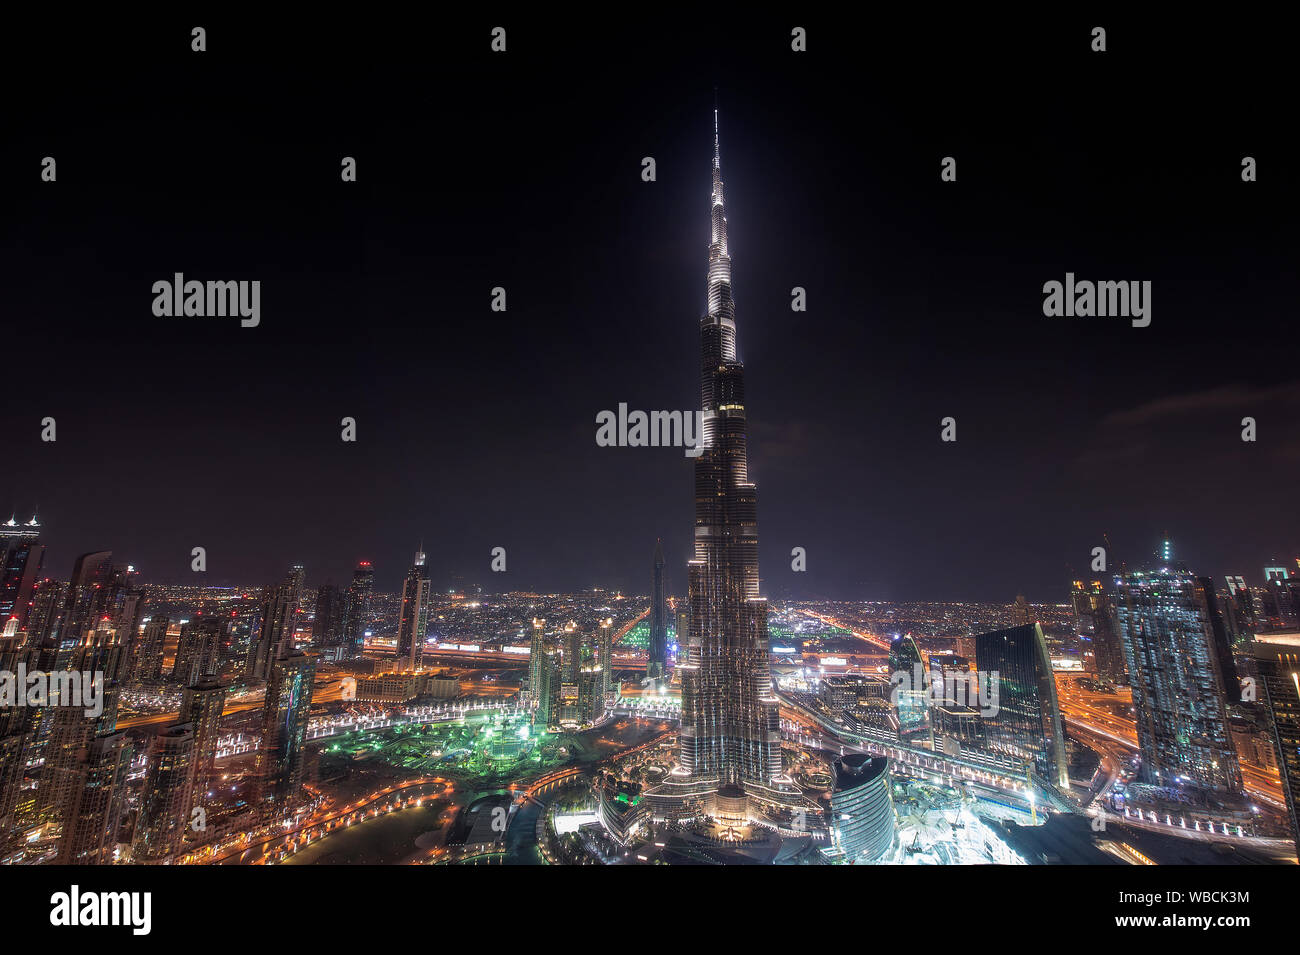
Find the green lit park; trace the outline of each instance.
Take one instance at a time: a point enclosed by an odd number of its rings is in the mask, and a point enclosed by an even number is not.
[[[538,815],[562,790],[544,788],[539,799],[523,804],[504,851],[476,857],[447,856],[444,844],[459,815],[482,798],[567,776],[556,771],[599,764],[663,735],[670,727],[659,720],[616,719],[583,731],[550,732],[533,725],[529,714],[487,709],[470,712],[458,719],[354,731],[325,740],[320,755],[320,786],[331,793],[337,805],[356,806],[362,814],[345,826],[296,849],[283,860],[295,864],[401,864],[435,862],[537,864],[542,860],[532,835]],[[390,800],[405,797],[406,807],[393,807]]]
[[[549,732],[532,724],[527,714],[489,712],[468,714],[464,719],[439,723],[407,725],[347,734],[331,739],[321,753],[322,770],[367,769],[398,777],[445,776],[482,790],[526,783],[560,768],[595,763],[627,744],[613,728],[579,732]]]

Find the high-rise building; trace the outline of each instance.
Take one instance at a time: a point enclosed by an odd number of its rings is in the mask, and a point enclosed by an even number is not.
[[[1034,623],[976,635],[976,660],[981,679],[997,674],[997,712],[982,718],[986,744],[993,751],[1029,762],[1038,777],[1063,790],[1068,789],[1068,769],[1062,720],[1044,634],[1039,624]]]
[[[113,618],[113,628],[121,648],[113,669],[106,674],[108,678],[123,683],[133,671],[142,638],[142,629],[147,600],[145,588],[136,582],[139,574],[129,566],[122,575],[123,585]]]
[[[1017,626],[1021,626],[1033,623],[1034,619],[1032,608],[1023,594],[1016,597],[1012,610],[1013,623]]]
[[[103,710],[96,716],[87,716],[84,707],[73,705],[76,697],[60,700],[52,690],[49,705],[40,709],[34,742],[41,746],[43,762],[39,772],[35,808],[42,823],[50,823],[55,834],[67,835],[69,822],[75,818],[78,795],[85,781],[88,754],[94,739],[116,734],[118,686],[111,683],[102,683],[99,690]],[[75,692],[68,685],[63,692]]]
[[[166,616],[154,616],[144,622],[143,631],[127,682],[142,683],[154,683],[161,680],[167,634],[171,622]]]
[[[184,689],[177,722],[192,725],[194,734],[194,754],[195,776],[193,793],[195,805],[203,805],[216,784],[215,763],[227,688],[214,678],[207,678]]]
[[[26,627],[28,645],[39,648],[40,667],[45,670],[52,666],[63,617],[63,608],[68,592],[68,583],[47,577],[39,580],[34,585]]]
[[[942,696],[937,692],[932,692],[927,703],[932,707],[941,703],[962,702],[956,698],[958,694],[965,695],[960,688],[965,687],[970,679],[970,662],[967,658],[954,654],[931,654],[928,663],[931,678],[942,690]]]
[[[613,679],[612,638],[613,618],[604,618],[599,625],[599,665],[602,670],[602,674],[598,691],[601,700],[606,704],[612,703],[614,690]]]
[[[170,681],[186,687],[207,678],[216,677],[220,672],[222,648],[229,628],[229,618],[223,615],[199,613],[182,625]]]
[[[403,584],[397,641],[397,655],[399,664],[413,670],[418,669],[421,664],[427,628],[428,605],[431,585],[425,565],[426,556],[422,549],[416,552],[414,560]]]
[[[1187,786],[1207,793],[1240,794],[1242,781],[1225,705],[1233,681],[1225,672],[1212,618],[1215,609],[1206,601],[1207,588],[1185,568],[1172,562],[1150,570],[1132,570],[1122,574],[1117,586],[1116,613],[1123,638],[1135,712],[1143,781],[1160,786]]]
[[[117,844],[117,836],[125,800],[126,780],[130,767],[132,749],[124,732],[113,732],[91,738],[80,758],[80,774],[74,795],[63,816],[63,833],[56,858],[58,865],[104,865],[112,862]]]
[[[1300,852],[1300,632],[1261,636],[1250,646],[1259,676],[1259,691],[1257,699],[1270,714],[1277,760],[1287,807],[1292,837]]]
[[[183,723],[170,726],[153,736],[150,742],[145,776],[133,846],[138,861],[156,863],[169,860],[180,851],[185,831],[190,819],[194,778],[194,728],[192,724]]]
[[[866,754],[848,754],[832,760],[833,784],[831,798],[831,829],[834,846],[844,861],[853,864],[866,864],[881,861],[895,845],[897,826],[888,773],[889,760],[885,757],[872,757]]]
[[[1300,623],[1300,580],[1286,565],[1275,562],[1274,566],[1264,567],[1265,587],[1261,594],[1265,615],[1271,618],[1274,628],[1292,626]]]
[[[1119,635],[1112,600],[1100,581],[1088,581],[1072,581],[1071,600],[1074,612],[1076,631],[1082,640],[1088,641],[1098,679],[1118,686],[1127,684],[1127,671],[1124,657],[1123,642]]]
[[[602,717],[605,711],[604,702],[601,692],[604,683],[603,670],[599,665],[583,668],[578,674],[578,700],[579,722],[585,725],[594,723]]]
[[[561,688],[561,670],[558,656],[551,647],[543,645],[537,667],[533,693],[536,704],[533,717],[534,724],[544,727],[558,725]]]
[[[1204,607],[1210,626],[1211,650],[1214,654],[1222,678],[1226,702],[1239,698],[1240,687],[1233,653],[1232,640],[1221,609],[1211,578],[1199,576],[1195,578],[1198,592],[1196,596],[1198,605]]]
[[[22,629],[26,626],[33,590],[43,568],[45,547],[40,543],[40,526],[34,516],[27,524],[18,524],[12,516],[10,521],[0,525],[0,623],[16,616]]]
[[[578,674],[582,666],[583,634],[574,621],[569,621],[562,630],[562,644],[563,662],[562,679],[564,683],[576,685],[578,681]]]
[[[108,601],[108,590],[112,580],[112,551],[82,553],[75,561],[65,608],[64,629],[79,636],[94,626],[93,622],[97,617],[102,616]]]
[[[8,706],[0,708],[0,865],[16,847],[19,797],[24,781],[30,735],[35,715],[31,707]],[[34,657],[35,651],[20,645],[16,618],[11,617],[5,627],[5,636],[0,638],[0,670],[15,674]]]
[[[249,663],[246,672],[250,679],[260,681],[268,680],[273,662],[294,647],[293,639],[300,604],[302,580],[301,567],[295,565],[280,584],[268,590],[263,599],[260,627],[256,636],[251,642]]]
[[[584,697],[583,686],[590,683],[584,662],[584,634],[574,621],[569,621],[563,628],[561,645],[562,661],[560,675],[558,721],[560,725],[571,727],[581,725],[587,721],[585,703],[590,701]]]
[[[694,557],[688,564],[689,639],[677,662],[682,678],[682,714],[679,736],[681,769],[689,779],[730,788],[769,790],[783,773],[777,699],[773,691],[767,637],[767,605],[759,590],[756,486],[749,480],[743,364],[737,356],[735,313],[716,112],[711,211],[712,236],[708,254],[707,312],[700,321],[702,421],[702,439],[695,465]]]
[[[33,810],[56,840],[56,863],[85,865],[106,864],[112,861],[126,793],[126,781],[133,751],[124,734],[116,729],[118,685],[106,682],[100,689],[102,708],[98,715],[87,716],[82,707],[69,705],[69,700],[54,701],[42,711],[42,724],[49,724]]]
[[[661,541],[657,539],[654,557],[654,566],[647,666],[647,679],[660,680],[667,676],[667,638],[668,622],[664,586],[664,560]]]
[[[559,725],[563,667],[560,655],[552,641],[547,639],[544,619],[534,618],[532,622],[533,629],[530,647],[529,674],[529,698],[533,706],[533,723],[542,726]]]
[[[317,588],[312,631],[312,646],[323,651],[326,659],[339,659],[343,656],[340,651],[345,642],[344,633],[345,616],[344,595],[340,588],[329,582]]]
[[[1258,612],[1253,594],[1241,575],[1226,576],[1227,598],[1224,602],[1224,618],[1234,647],[1245,649],[1259,629]]]
[[[892,638],[889,653],[889,664],[892,682],[897,686],[893,693],[899,726],[899,737],[905,740],[928,734],[928,697],[925,681],[928,676],[919,648],[910,634],[903,634]]]
[[[362,560],[358,565],[345,595],[343,633],[343,637],[347,645],[346,655],[351,658],[360,657],[363,653],[365,636],[370,620],[374,573],[371,562]]]
[[[546,652],[545,625],[545,619],[532,618],[532,633],[530,645],[529,676],[529,693],[531,698],[536,704],[540,699],[540,694],[543,681],[543,670],[546,664],[545,656]]]
[[[110,609],[115,605],[115,582],[111,551],[84,553],[76,559],[62,607],[49,614],[41,663],[43,670],[65,670],[73,667],[103,669],[104,658],[112,653],[114,640],[98,625],[110,616]]]
[[[315,658],[296,651],[289,651],[272,663],[263,707],[262,740],[257,756],[257,771],[263,787],[263,798],[273,806],[278,807],[291,801],[298,795],[304,776],[306,734],[311,704],[315,671]]]

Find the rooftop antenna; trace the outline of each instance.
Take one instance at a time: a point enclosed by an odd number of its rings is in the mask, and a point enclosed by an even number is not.
[[[720,165],[719,135],[718,118],[718,91],[716,85],[714,89],[715,97],[715,166]]]

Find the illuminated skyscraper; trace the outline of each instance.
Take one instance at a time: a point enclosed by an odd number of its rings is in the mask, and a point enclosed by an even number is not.
[[[13,848],[17,825],[16,811],[23,779],[27,739],[26,734],[20,731],[0,731],[0,865]]]
[[[107,672],[107,678],[120,682],[124,681],[131,672],[142,638],[142,628],[146,607],[146,589],[138,582],[139,572],[129,567],[119,570],[121,587],[111,619],[121,650],[115,661],[113,669]]]
[[[426,556],[422,549],[417,552],[403,584],[397,641],[397,652],[398,664],[413,670],[418,669],[421,663],[426,635],[428,604],[431,585],[425,565]]]
[[[1273,619],[1275,626],[1293,626],[1300,622],[1300,579],[1285,565],[1276,563],[1272,566],[1264,567],[1265,586],[1261,594],[1265,615]]]
[[[536,701],[533,719],[534,724],[545,727],[558,724],[561,686],[561,675],[559,658],[552,648],[544,646],[536,670],[537,676],[532,692]]]
[[[330,583],[318,587],[313,618],[312,639],[312,646],[321,649],[326,660],[336,660],[342,657],[341,648],[344,642],[343,630],[345,613],[344,606],[344,595],[340,588]]]
[[[101,687],[102,712],[88,717],[81,707],[67,705],[67,699],[42,711],[51,724],[39,780],[36,805],[42,822],[52,823],[51,831],[57,836],[56,863],[85,865],[106,864],[112,860],[125,794],[126,780],[133,751],[124,732],[117,731],[117,685],[107,684]]]
[[[547,640],[544,619],[533,618],[532,623],[533,630],[530,646],[528,696],[534,706],[533,723],[543,727],[558,724],[562,669],[559,655],[552,641]]]
[[[229,618],[221,615],[200,613],[183,625],[171,675],[173,682],[183,686],[188,686],[219,674],[221,663],[221,652],[229,627]]]
[[[1022,594],[1016,597],[1012,610],[1013,623],[1017,626],[1021,626],[1033,623],[1033,611],[1025,596]]]
[[[540,694],[543,683],[543,670],[546,665],[545,619],[533,618],[532,623],[532,633],[530,645],[529,691],[531,698],[535,701],[540,701]]]
[[[1225,624],[1235,645],[1245,648],[1259,629],[1258,613],[1253,594],[1241,575],[1226,576],[1228,595],[1224,605]]]
[[[170,622],[168,618],[163,616],[155,616],[144,623],[143,634],[138,644],[138,648],[131,665],[130,682],[141,683],[153,683],[161,680],[164,660],[165,644]]]
[[[1113,602],[1100,581],[1074,580],[1072,584],[1071,594],[1076,630],[1080,637],[1089,642],[1098,679],[1117,685],[1122,685],[1128,682],[1122,641],[1119,636]]]
[[[18,817],[16,812],[26,767],[29,738],[35,714],[29,706],[0,706],[0,865],[16,846]],[[5,625],[6,636],[0,638],[0,670],[16,673],[20,665],[24,665],[34,656],[34,651],[19,648],[20,631],[16,630],[16,619]]]
[[[125,798],[126,781],[133,751],[123,731],[92,737],[81,756],[81,772],[76,794],[65,811],[63,835],[55,862],[65,865],[105,865],[112,862],[117,843],[116,838]]]
[[[832,760],[833,784],[831,799],[831,829],[834,846],[844,861],[855,865],[880,861],[895,845],[897,825],[890,787],[889,760],[885,757],[872,757],[866,754],[848,754]]]
[[[605,618],[599,624],[599,664],[602,670],[599,690],[600,698],[604,703],[611,703],[613,695],[612,629],[613,625],[613,618]]]
[[[564,683],[577,685],[578,680],[578,674],[582,666],[583,634],[574,621],[568,621],[563,630],[563,665],[562,678]]]
[[[295,565],[280,584],[270,589],[265,596],[262,607],[260,628],[252,643],[247,675],[254,680],[268,680],[272,663],[278,658],[284,656],[294,646],[293,639],[301,597],[302,567]]]
[[[161,862],[169,859],[180,851],[186,826],[189,822],[194,780],[194,727],[190,724],[178,724],[167,727],[150,740],[148,759],[134,841],[135,856],[142,862]]]
[[[212,677],[185,688],[183,692],[178,722],[192,724],[194,732],[194,759],[195,769],[194,792],[194,805],[203,805],[209,792],[216,784],[214,768],[223,712],[227,691],[226,687]]]
[[[34,517],[27,524],[19,524],[11,517],[10,521],[0,525],[0,623],[17,616],[21,627],[25,627],[34,586],[42,571],[45,547],[39,542],[40,526]]]
[[[1125,573],[1118,582],[1116,612],[1124,642],[1145,782],[1166,786],[1185,785],[1208,792],[1234,794],[1242,792],[1241,774],[1229,727],[1225,703],[1228,693],[1239,697],[1233,677],[1223,672],[1223,656],[1213,617],[1218,611],[1206,600],[1206,586],[1183,567],[1172,562],[1151,570],[1136,570]]]
[[[358,564],[345,596],[345,605],[343,631],[346,655],[350,657],[360,657],[364,649],[365,632],[369,624],[373,589],[374,572],[371,562],[363,561]]]
[[[267,684],[263,712],[262,740],[257,756],[258,773],[263,785],[263,798],[277,806],[292,800],[298,794],[303,778],[306,733],[312,698],[316,659],[294,650],[273,662]]]
[[[929,676],[918,647],[909,633],[892,638],[889,653],[891,680],[896,686],[892,693],[899,723],[899,735],[903,740],[928,734],[928,707],[926,687]]]
[[[782,772],[777,699],[772,688],[767,637],[767,603],[759,594],[756,488],[749,480],[743,365],[737,358],[735,314],[716,113],[711,207],[712,237],[708,255],[707,312],[700,321],[703,441],[695,465],[694,557],[688,564],[689,639],[678,660],[682,678],[682,716],[679,736],[681,767],[690,778],[730,787],[769,787]]]
[[[1259,674],[1260,691],[1256,699],[1270,712],[1279,769],[1289,817],[1292,837],[1300,850],[1300,632],[1261,636],[1251,647]]]
[[[977,670],[983,675],[997,675],[997,713],[983,719],[988,747],[997,752],[1029,762],[1038,776],[1063,790],[1068,789],[1068,769],[1062,720],[1044,635],[1040,625],[1035,623],[976,635]]]
[[[647,667],[647,678],[657,680],[667,677],[667,610],[664,589],[664,561],[661,543],[657,539],[654,558],[654,568]]]
[[[86,656],[86,636],[106,614],[112,595],[113,572],[111,551],[84,553],[76,559],[62,608],[51,621],[42,662],[42,669],[72,669],[74,654]],[[98,652],[92,652],[92,656],[99,656]],[[97,641],[91,638],[92,645]]]

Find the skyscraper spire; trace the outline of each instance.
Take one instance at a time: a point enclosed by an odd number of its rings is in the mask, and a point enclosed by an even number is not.
[[[714,111],[715,125],[715,142],[714,169],[720,169],[719,121],[719,113],[717,95],[717,88],[715,85],[715,107]]]
[[[759,594],[756,489],[748,479],[744,370],[736,352],[736,330],[715,106],[715,145],[711,215],[712,234],[708,252],[708,308],[700,321],[703,452],[696,458],[694,556],[688,567],[689,643],[678,651],[683,690],[680,754],[682,768],[689,776],[727,786],[753,784],[767,790],[782,773],[777,702],[772,690],[768,653],[765,600]]]

